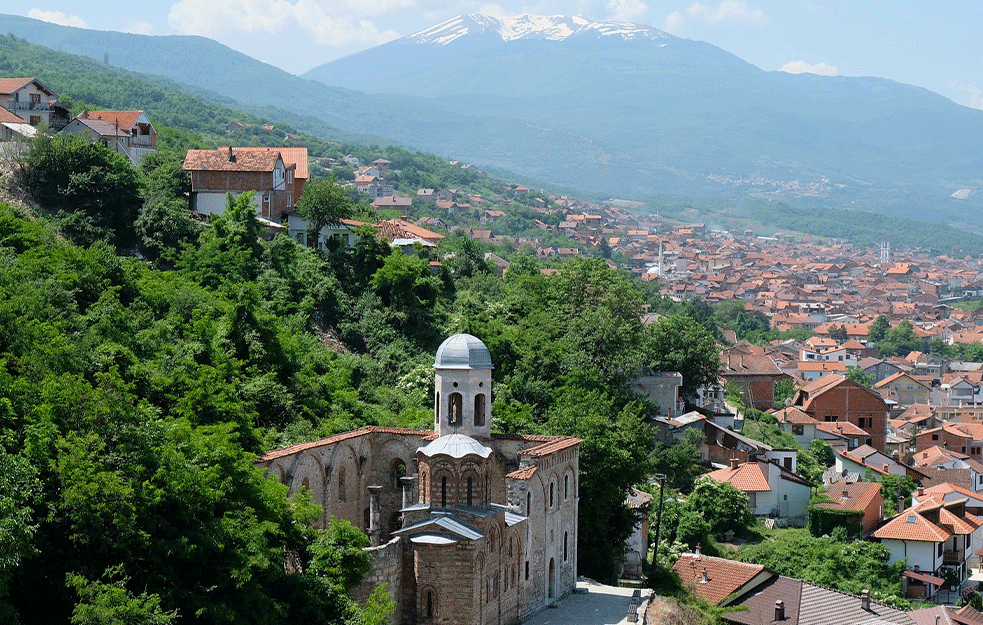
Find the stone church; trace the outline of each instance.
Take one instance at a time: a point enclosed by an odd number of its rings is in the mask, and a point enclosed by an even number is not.
[[[257,462],[294,492],[305,487],[324,511],[318,526],[325,527],[332,516],[343,518],[362,528],[370,536],[373,567],[357,594],[362,599],[379,583],[386,582],[398,606],[391,622],[398,624],[505,625],[519,623],[576,588],[579,440],[569,436],[503,435],[491,433],[492,361],[486,345],[474,336],[459,333],[446,339],[436,352],[434,430],[423,431],[369,426],[349,432],[268,452]]]

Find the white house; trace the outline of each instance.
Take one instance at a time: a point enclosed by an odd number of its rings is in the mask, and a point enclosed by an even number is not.
[[[927,497],[895,516],[872,535],[890,550],[889,563],[904,561],[908,567],[918,571],[944,577],[944,569],[955,571],[961,584],[967,577],[967,563],[973,552],[973,545],[980,544],[983,520],[967,512],[965,498],[949,501],[940,496]]]
[[[763,516],[804,520],[807,514],[807,509],[811,496],[812,484],[801,476],[779,465],[777,461],[754,460],[743,463],[733,460],[730,466],[707,474],[708,477],[722,483],[727,482],[748,495],[750,508],[756,516]]]

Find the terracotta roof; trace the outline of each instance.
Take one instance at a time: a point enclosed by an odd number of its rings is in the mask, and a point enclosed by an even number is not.
[[[392,240],[400,238],[410,238],[414,237],[428,241],[435,242],[444,238],[444,236],[399,219],[381,221],[374,224],[379,230],[379,235]]]
[[[726,482],[730,483],[736,488],[744,492],[764,492],[772,490],[764,473],[758,462],[744,462],[735,468],[729,467],[710,472],[707,476],[721,483]]]
[[[534,465],[529,467],[521,468],[506,475],[507,478],[519,480],[527,480],[531,478],[536,474],[538,467]]]
[[[567,448],[581,444],[583,441],[577,438],[566,436],[551,437],[555,439],[521,452],[520,455],[534,457],[540,457],[548,455]]]
[[[128,131],[133,128],[137,121],[144,112],[142,111],[121,111],[102,110],[84,112],[78,117],[81,119],[92,119],[104,121],[114,125],[118,124],[120,129]]]
[[[11,94],[20,89],[26,85],[36,81],[36,79],[29,77],[25,78],[19,77],[13,78],[0,78],[0,94]]]
[[[203,150],[189,149],[183,165],[183,170],[192,171],[273,171],[280,153],[267,150],[255,151],[242,148],[232,148],[226,147],[215,150]],[[229,159],[230,149],[233,159]]]
[[[682,554],[672,568],[680,577],[682,581],[698,595],[713,605],[717,605],[726,598],[766,570],[764,566],[719,558],[693,554]]]
[[[838,421],[836,422],[822,422],[818,423],[817,428],[826,432],[846,436],[869,436],[869,433],[862,429],[858,426],[848,421]]]
[[[824,494],[831,502],[819,503],[816,507],[824,508],[863,511],[880,494],[881,486],[879,482],[844,482],[840,481],[829,485]],[[848,496],[842,495],[845,490]]]
[[[0,107],[0,123],[17,124],[25,124],[29,122],[4,108]]]
[[[805,424],[817,424],[821,422],[811,417],[799,408],[794,406],[790,406],[774,413],[780,423]]]
[[[906,540],[937,543],[945,542],[951,537],[952,533],[938,526],[922,516],[915,506],[900,513],[888,521],[880,528],[874,532],[873,537],[880,539]]]
[[[364,426],[359,429],[338,434],[314,441],[296,444],[267,452],[259,457],[257,462],[262,463],[271,461],[275,459],[292,455],[300,452],[375,433],[385,433],[403,435],[413,435],[420,436],[426,441],[437,437],[433,430],[416,430],[400,428],[389,428],[374,426]]]
[[[630,509],[641,509],[648,505],[654,498],[654,496],[650,494],[635,488],[631,488],[627,497],[625,503]]]

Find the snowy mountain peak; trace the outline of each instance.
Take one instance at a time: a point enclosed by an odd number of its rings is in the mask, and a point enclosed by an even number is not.
[[[498,33],[505,42],[523,39],[532,39],[561,41],[578,34],[593,33],[597,36],[616,36],[626,40],[637,39],[658,39],[667,37],[666,33],[656,28],[624,22],[592,22],[581,17],[520,15],[512,17],[495,17],[477,14],[468,14],[455,17],[405,38],[413,43],[431,43],[445,45],[469,34],[486,33]]]

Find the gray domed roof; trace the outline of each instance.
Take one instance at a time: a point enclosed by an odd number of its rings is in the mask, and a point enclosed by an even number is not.
[[[434,368],[441,369],[493,369],[490,352],[481,340],[469,334],[456,334],[446,339],[438,348],[435,359]]]
[[[487,458],[492,452],[491,448],[486,447],[471,437],[457,433],[438,437],[420,450],[425,456],[430,457],[440,454],[451,456],[452,458],[459,459],[469,455],[476,455],[482,458]]]

